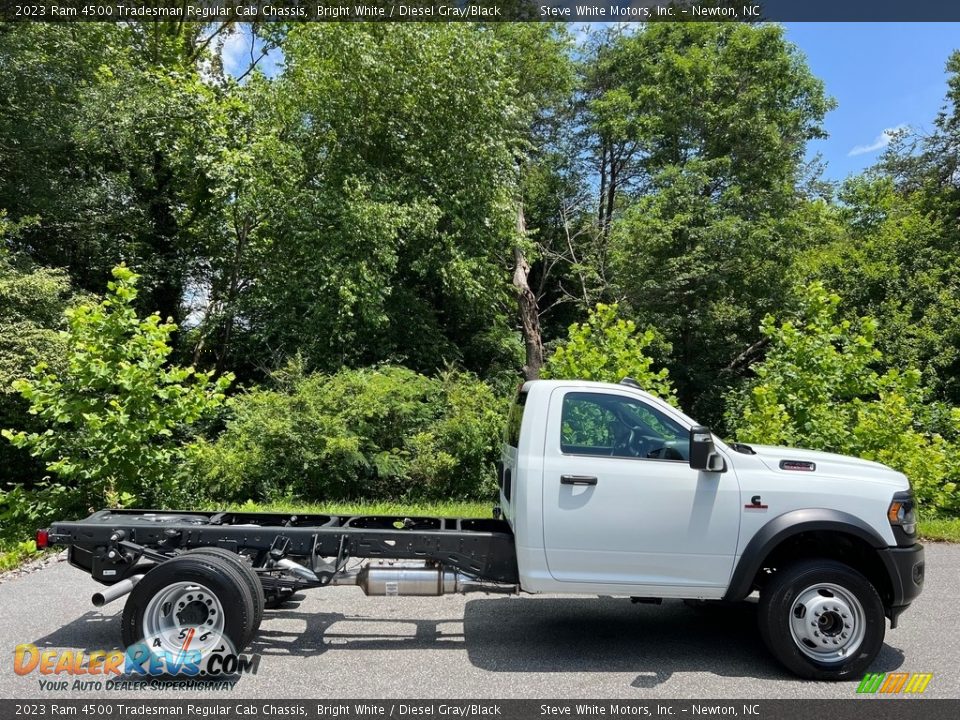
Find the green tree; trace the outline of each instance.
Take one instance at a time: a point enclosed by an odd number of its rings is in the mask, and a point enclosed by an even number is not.
[[[657,327],[674,348],[668,364],[682,403],[707,422],[716,423],[722,386],[735,379],[736,359],[759,339],[755,331],[763,314],[781,306],[789,286],[783,271],[799,248],[819,241],[817,232],[821,211],[798,192],[807,140],[823,136],[821,121],[832,105],[800,54],[777,26],[728,23],[651,23],[638,32],[617,35],[596,51],[586,70],[586,116],[600,182],[598,221],[606,245],[592,254],[608,260],[606,297],[620,301],[623,311],[642,324]]]
[[[0,27],[0,98],[0,203],[17,219],[36,215],[40,221],[14,244],[40,264],[67,268],[76,287],[92,291],[102,287],[115,263],[125,259],[141,271],[139,309],[155,309],[182,327],[171,339],[178,359],[190,358],[197,367],[236,368],[248,377],[260,377],[299,351],[317,369],[392,361],[433,372],[452,362],[500,375],[519,364],[515,299],[508,270],[515,252],[535,245],[536,224],[518,233],[525,169],[554,124],[551,110],[568,92],[571,64],[562,33],[550,25],[279,26],[262,32],[284,48],[284,67],[273,80],[253,72],[242,83],[223,76],[216,47],[231,25],[173,24],[76,27],[67,32],[41,26]]]
[[[868,314],[879,319],[877,345],[895,366],[922,368],[924,384],[930,388],[935,398],[953,405],[960,404],[960,298],[955,290],[960,280],[960,173],[960,52],[953,53],[947,62],[948,84],[946,102],[928,134],[905,130],[897,133],[880,163],[863,175],[849,179],[840,188],[836,213],[841,232],[828,244],[805,254],[797,266],[801,279],[819,278],[842,294],[851,314]]]
[[[660,338],[652,328],[640,332],[633,321],[619,317],[617,305],[598,304],[585,323],[570,325],[568,339],[560,342],[546,363],[542,374],[543,378],[579,379],[606,382],[618,382],[627,376],[633,378],[647,391],[675,404],[676,399],[667,369],[654,370],[654,359],[646,354],[647,350],[660,344]]]
[[[192,273],[204,261],[189,230],[209,209],[211,199],[206,168],[211,142],[217,139],[221,112],[236,85],[221,76],[215,44],[230,30],[230,23],[215,27],[201,23],[111,24],[86,23],[68,31],[52,26],[9,24],[0,27],[0,104],[0,203],[15,220],[35,216],[39,222],[24,231],[13,246],[43,265],[67,268],[76,287],[95,292],[109,279],[111,268],[122,260],[137,264],[142,273],[140,307],[157,309],[163,317],[180,321]]]
[[[898,189],[892,177],[876,174],[849,179],[840,189],[840,204],[835,213],[840,231],[830,243],[802,254],[796,264],[796,273],[804,282],[817,278],[842,294],[848,315],[866,314],[878,319],[876,345],[893,366],[922,368],[924,385],[930,388],[936,398],[956,405],[960,400],[960,299],[954,289],[960,281],[960,259],[949,219],[926,208],[927,199],[923,192],[905,193]]]
[[[271,82],[252,82],[244,98],[239,137],[260,138],[229,152],[247,164],[238,173],[231,170],[229,153],[221,153],[224,182],[221,233],[226,248],[243,246],[241,283],[224,282],[236,253],[215,254],[214,285],[236,288],[225,323],[231,323],[235,357],[246,355],[263,367],[275,367],[299,351],[310,367],[330,372],[342,367],[394,361],[430,373],[452,361],[480,373],[516,363],[515,308],[507,271],[517,239],[518,153],[524,153],[537,98],[517,61],[518,47],[543,52],[543,43],[519,41],[535,29],[491,29],[473,25],[409,24],[357,26],[313,24],[291,27],[283,42],[285,70]]]
[[[559,285],[558,279],[551,276],[556,263],[550,250],[557,238],[559,207],[554,199],[547,212],[543,213],[542,181],[556,185],[558,165],[565,124],[569,123],[568,110],[574,79],[574,65],[568,51],[569,37],[561,24],[494,23],[490,29],[496,33],[514,85],[514,103],[511,150],[516,162],[518,179],[515,194],[516,229],[512,250],[512,283],[516,301],[516,314],[524,347],[523,376],[527,379],[537,379],[544,360],[542,318],[557,304],[542,305],[551,284]]]
[[[881,374],[876,368],[883,365],[883,355],[875,346],[877,323],[871,318],[862,318],[856,323],[839,317],[840,296],[827,291],[821,283],[812,283],[804,289],[797,319],[778,322],[769,314],[763,321],[761,332],[771,342],[765,359],[754,367],[756,378],[729,404],[727,421],[739,441],[805,447],[878,460],[908,475],[920,500],[927,508],[954,511],[960,507],[960,496],[957,492],[958,474],[950,460],[958,448],[939,434],[924,431],[925,395],[917,369],[891,369]],[[955,436],[960,427],[960,410],[954,410],[949,418]]]
[[[195,366],[213,367],[219,373],[228,367],[245,376],[261,376],[263,368],[277,367],[290,347],[284,342],[278,352],[273,352],[278,337],[285,332],[285,314],[275,314],[271,322],[261,318],[270,311],[261,304],[267,298],[253,285],[299,261],[276,252],[284,234],[302,232],[310,217],[305,208],[311,207],[316,199],[306,187],[306,172],[299,149],[283,137],[288,125],[283,113],[276,108],[278,96],[268,79],[255,72],[244,85],[231,88],[229,98],[223,99],[217,119],[209,126],[203,163],[206,180],[204,208],[184,228],[185,243],[197,251],[190,277],[194,292],[191,325],[184,333]],[[296,350],[309,355],[314,338],[306,336]]]
[[[149,506],[197,500],[186,493],[196,489],[178,485],[177,472],[182,462],[186,427],[220,406],[231,377],[224,376],[213,382],[207,374],[167,364],[171,349],[168,341],[176,326],[161,321],[157,313],[141,320],[134,309],[138,276],[124,266],[115,267],[107,298],[97,304],[83,304],[66,312],[69,328],[62,336],[66,351],[64,366],[58,370],[41,363],[32,369],[33,378],[16,380],[14,387],[30,404],[30,409],[47,427],[43,431],[3,430],[3,437],[47,462],[47,468],[68,488],[72,506],[127,504],[135,500]]]
[[[53,26],[6,24],[0,27],[0,109],[0,204],[16,222],[31,217],[38,220],[8,244],[43,265],[69,268],[76,286],[92,290],[101,286],[106,270],[115,262],[126,234],[109,235],[105,229],[115,221],[137,227],[124,203],[116,200],[124,194],[114,175],[106,173],[89,160],[75,133],[86,94],[97,81],[99,68],[120,61],[115,52],[121,31],[104,23],[66,33]],[[116,256],[105,267],[104,256]]]
[[[22,255],[12,253],[0,246],[0,427],[14,426],[38,431],[42,427],[28,411],[29,406],[14,389],[12,382],[28,375],[31,367],[41,361],[55,367],[62,363],[65,345],[58,332],[64,325],[63,312],[74,300],[70,281],[65,272],[38,266]],[[30,457],[28,453],[2,441],[0,445],[0,492],[9,483],[35,484],[43,475],[43,465]],[[4,213],[0,210],[0,242],[20,230],[5,219]]]

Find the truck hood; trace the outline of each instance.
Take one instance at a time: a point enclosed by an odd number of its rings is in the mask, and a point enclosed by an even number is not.
[[[794,448],[748,444],[758,459],[772,471],[779,473],[787,473],[791,475],[811,475],[835,477],[884,483],[902,490],[909,489],[909,482],[904,474],[880,463],[859,458],[832,453]],[[814,463],[815,467],[814,471],[794,470],[781,469],[781,461],[794,461]]]

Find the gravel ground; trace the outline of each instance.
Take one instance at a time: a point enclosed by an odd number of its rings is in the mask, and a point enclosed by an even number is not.
[[[344,587],[306,592],[286,609],[268,612],[250,651],[262,655],[257,674],[242,677],[231,691],[205,692],[182,688],[121,693],[125,698],[581,698],[850,698],[856,683],[818,683],[799,681],[781,670],[765,650],[755,629],[755,607],[697,610],[666,600],[662,606],[634,605],[624,599],[567,596],[507,597],[476,595],[429,598],[366,598],[359,589]],[[82,572],[69,567],[62,553],[0,578],[0,647],[7,647],[7,659],[0,675],[0,698],[121,698],[119,691],[41,691],[37,672],[20,677],[13,672],[13,648],[20,643],[33,643],[42,648],[111,649],[119,646],[121,600],[98,610],[90,604],[90,595],[100,587]],[[926,590],[902,618],[899,629],[887,632],[886,644],[871,670],[935,673],[924,697],[960,698],[960,676],[956,670],[960,648],[960,545],[928,544]]]

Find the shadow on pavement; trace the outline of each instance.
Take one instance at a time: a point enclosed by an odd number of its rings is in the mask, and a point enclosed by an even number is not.
[[[793,679],[770,656],[757,631],[755,603],[693,609],[677,601],[667,601],[661,606],[634,605],[624,598],[510,598],[468,600],[463,618],[424,619],[302,612],[293,609],[278,612],[297,627],[286,631],[267,621],[252,646],[254,653],[306,656],[342,650],[465,649],[472,666],[491,672],[617,672],[638,673],[631,685],[638,688],[654,688],[677,672],[706,672],[722,676],[770,679]],[[900,667],[904,659],[902,652],[885,644],[870,670],[886,673]],[[463,634],[454,630],[462,622]]]
[[[47,647],[86,650],[109,650],[122,649],[120,615],[105,615],[95,610],[90,610],[68,624],[61,627],[49,634],[32,641],[40,650]]]
[[[677,601],[667,601],[661,606],[634,605],[624,598],[546,598],[502,597],[467,601],[464,616],[436,619],[302,611],[295,599],[284,609],[267,611],[261,629],[248,651],[266,656],[310,657],[338,651],[464,649],[472,666],[491,672],[614,672],[638,674],[631,684],[638,688],[653,688],[677,673],[704,672],[722,676],[767,679],[792,679],[769,655],[756,628],[756,606],[748,603],[724,607],[690,608]],[[104,649],[120,640],[119,615],[107,616],[91,611],[56,631],[33,642],[40,647]],[[886,673],[902,666],[903,653],[885,644],[870,671]]]
[[[634,605],[625,599],[604,597],[559,599],[514,598],[468,602],[465,629],[467,650],[472,664],[483,669],[505,672],[613,672],[638,673],[631,685],[640,688],[653,688],[677,673],[709,673],[721,676],[766,679],[795,679],[773,659],[758,633],[755,603],[744,603],[693,609],[678,601],[664,601],[664,605]],[[888,672],[903,664],[903,653],[885,644],[871,670]]]

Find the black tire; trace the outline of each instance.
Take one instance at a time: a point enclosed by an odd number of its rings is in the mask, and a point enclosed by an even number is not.
[[[776,572],[761,594],[758,611],[759,629],[764,642],[778,661],[795,674],[806,679],[835,681],[859,679],[876,657],[882,647],[886,628],[884,609],[877,591],[865,576],[843,563],[826,559],[801,561]],[[849,648],[847,657],[838,659],[823,655],[826,660],[814,659],[813,654],[835,652],[827,643],[843,643],[841,634],[846,628],[854,637],[862,630],[862,635],[858,645]],[[849,614],[836,612],[836,608],[849,611],[853,597],[859,604],[859,622],[856,611],[849,613],[854,619],[851,625],[845,625]],[[807,607],[818,609],[807,617]],[[845,600],[839,591],[853,596]],[[804,632],[812,633],[817,637],[805,637]],[[817,641],[829,647],[821,648]],[[809,631],[804,624],[809,620]]]
[[[225,558],[210,554],[188,553],[161,563],[143,577],[130,593],[124,608],[121,627],[123,644],[128,648],[144,639],[144,615],[152,598],[176,583],[189,582],[205,586],[217,599],[223,609],[223,634],[232,644],[236,652],[242,651],[252,639],[255,607],[247,579]]]
[[[244,561],[239,554],[228,549],[216,547],[202,547],[187,551],[186,555],[205,555],[223,558],[237,569],[242,575],[247,583],[254,602],[254,619],[251,637],[255,636],[261,625],[264,613],[265,599],[263,587],[257,574],[253,569],[251,565]]]

